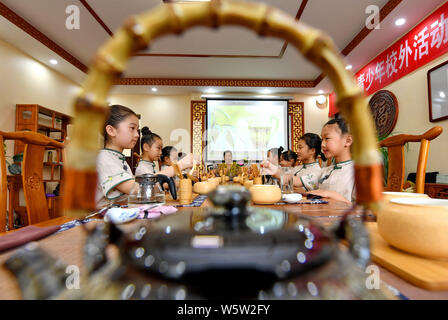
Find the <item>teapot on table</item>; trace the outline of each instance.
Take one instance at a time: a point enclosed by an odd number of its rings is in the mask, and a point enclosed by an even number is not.
[[[130,205],[135,204],[158,204],[163,205],[166,201],[165,197],[165,193],[163,189],[163,184],[168,183],[170,194],[175,201],[177,197],[176,187],[173,179],[164,175],[160,174],[155,175],[153,174],[143,174],[135,177],[135,181],[139,184],[138,190],[136,194],[129,195],[128,202]]]

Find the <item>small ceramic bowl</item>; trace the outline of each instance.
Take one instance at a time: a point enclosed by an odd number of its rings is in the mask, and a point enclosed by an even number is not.
[[[292,193],[290,194],[284,194],[282,195],[282,199],[284,202],[291,203],[295,203],[299,202],[302,198],[302,195],[298,193]]]
[[[379,233],[389,244],[401,250],[428,258],[437,259],[448,260],[448,200],[426,198],[393,198],[378,214],[377,220]]]
[[[251,194],[252,201],[256,204],[273,204],[281,200],[281,192],[280,188],[276,185],[253,185],[249,190]]]
[[[383,201],[385,202],[389,202],[391,199],[396,198],[428,198],[430,197],[426,194],[418,193],[398,192],[382,192],[383,196]]]
[[[202,181],[204,182],[198,182],[194,184],[193,189],[194,192],[200,194],[206,194],[214,190],[217,186],[215,183],[206,181]]]
[[[206,182],[214,184],[217,187],[220,183],[221,178],[218,177],[216,180],[216,178],[212,178],[208,179],[208,181]]]

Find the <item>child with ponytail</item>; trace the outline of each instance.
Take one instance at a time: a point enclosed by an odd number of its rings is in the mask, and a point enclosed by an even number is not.
[[[137,176],[149,173],[150,174],[156,174],[155,164],[154,162],[159,160],[162,154],[163,142],[160,136],[153,132],[146,126],[141,129],[142,136],[141,137],[141,141],[142,159],[140,160],[135,172],[136,176]],[[193,167],[193,154],[190,153],[179,161],[177,163],[181,171],[185,169]],[[174,177],[176,173],[172,166],[167,166],[156,173],[165,175],[169,177]]]
[[[284,149],[283,147],[278,147],[280,148],[272,148],[268,150],[267,155],[267,160],[271,163],[276,166],[278,166],[280,161],[281,155]]]
[[[290,150],[286,150],[288,151],[284,151],[281,155],[280,162],[280,166],[285,167],[294,167],[295,164],[298,158],[297,154],[294,151]]]
[[[162,149],[161,162],[161,170],[162,170],[170,166],[172,166],[173,163],[178,161],[178,151],[175,147],[171,146],[166,146]]]
[[[272,148],[268,150],[267,155],[267,162],[271,165],[278,168],[281,157],[281,155],[284,149],[283,147],[278,147],[280,148]],[[279,175],[271,175],[268,171],[268,175],[263,175],[263,183],[265,184],[269,184],[280,185]]]
[[[327,160],[321,151],[321,144],[322,140],[317,134],[311,133],[306,133],[299,139],[298,146],[298,152],[297,150],[298,158],[302,163],[302,164],[294,168],[294,175],[300,178],[302,176],[309,174],[313,174],[320,175],[321,168],[317,159],[318,159],[319,154],[324,161]]]

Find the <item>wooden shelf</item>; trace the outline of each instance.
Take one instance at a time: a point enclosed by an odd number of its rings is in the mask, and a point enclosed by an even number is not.
[[[61,128],[56,128],[40,124],[38,124],[38,130],[43,130],[51,132],[62,132],[65,131]]]
[[[37,104],[17,104],[16,108],[15,131],[28,131],[37,132],[63,144],[67,136],[67,127],[74,119],[70,116],[54,110],[49,109]],[[42,179],[46,190],[50,183],[62,183],[64,171],[62,170],[63,166],[63,153],[60,149],[52,147],[45,147],[45,152],[42,160],[46,179]],[[58,216],[62,211],[59,198],[49,198],[48,204],[50,215]],[[16,140],[14,143],[14,154],[18,154],[24,151],[25,144]],[[13,197],[19,199],[18,190],[13,190]],[[50,151],[52,153],[52,157],[47,156]],[[20,183],[22,178],[19,176],[14,179],[20,178]],[[55,162],[48,162],[49,159]],[[53,190],[47,190],[50,192]]]
[[[64,165],[62,163],[54,162],[44,162],[44,164],[43,162],[44,166],[60,166]]]

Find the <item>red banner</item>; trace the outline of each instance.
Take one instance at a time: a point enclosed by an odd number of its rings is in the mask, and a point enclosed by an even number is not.
[[[356,74],[358,85],[364,89],[367,95],[372,94],[442,55],[448,52],[448,2],[447,2],[399,40],[374,59]]]
[[[339,112],[338,108],[336,107],[335,98],[335,94],[334,92],[329,95],[329,116],[330,118],[334,116],[335,114]]]

